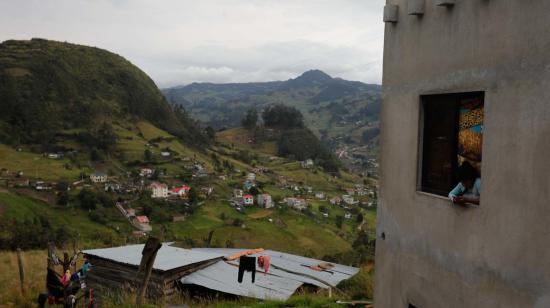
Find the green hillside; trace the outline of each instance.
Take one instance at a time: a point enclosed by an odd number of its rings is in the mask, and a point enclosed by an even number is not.
[[[142,71],[120,56],[98,48],[40,39],[33,39],[29,41],[7,41],[0,43],[0,132],[0,142],[12,144],[35,144],[40,145],[41,150],[52,149],[52,145],[58,138],[58,134],[64,130],[83,128],[89,131],[99,131],[102,123],[120,120],[145,119],[189,143],[199,143],[205,139],[197,124],[188,118],[183,110],[169,105],[153,81]]]

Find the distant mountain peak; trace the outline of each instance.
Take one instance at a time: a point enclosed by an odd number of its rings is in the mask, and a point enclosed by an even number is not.
[[[324,82],[331,81],[333,78],[329,75],[322,71],[317,69],[313,69],[305,72],[303,74],[293,80],[304,80],[311,81]]]
[[[314,69],[305,72],[301,75],[293,79],[290,79],[282,85],[281,89],[295,89],[304,87],[319,86],[323,86],[335,80],[329,75],[318,69]]]

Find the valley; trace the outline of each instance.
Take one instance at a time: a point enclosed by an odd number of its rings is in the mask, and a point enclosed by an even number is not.
[[[117,246],[144,242],[148,236],[155,236],[183,247],[266,248],[359,267],[373,261],[374,255],[377,196],[376,165],[370,166],[365,158],[376,157],[379,93],[378,86],[357,84],[358,90],[340,89],[345,96],[334,96],[328,89],[349,83],[314,71],[305,74],[289,83],[281,82],[257,85],[248,90],[259,103],[238,108],[217,99],[220,94],[216,90],[210,96],[228,117],[217,123],[218,115],[205,112],[216,109],[212,105],[186,106],[180,102],[169,103],[147,75],[121,57],[100,49],[39,39],[28,41],[8,41],[0,44],[0,103],[5,112],[0,115],[0,250],[44,250],[51,241],[61,247],[79,249]],[[372,297],[372,272],[360,271],[357,280],[361,285],[350,285],[361,298]],[[241,120],[253,106],[259,110],[252,124],[242,128]],[[346,105],[341,117],[327,119],[338,104]],[[239,93],[225,95],[232,99],[252,100]],[[275,86],[288,92],[265,94]],[[371,131],[367,145],[361,145],[366,131]],[[303,85],[314,88],[306,95]],[[195,116],[198,109],[205,114],[203,118]],[[14,294],[6,293],[0,297],[12,298]],[[230,116],[229,109],[238,111]]]

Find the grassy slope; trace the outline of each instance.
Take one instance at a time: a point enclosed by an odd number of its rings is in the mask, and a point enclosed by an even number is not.
[[[55,226],[65,226],[68,231],[79,239],[79,248],[101,246],[112,244],[111,239],[123,241],[120,233],[113,231],[118,227],[121,233],[130,231],[128,224],[121,218],[117,220],[114,214],[115,219],[109,222],[107,226],[90,221],[86,212],[76,208],[62,208],[58,206],[50,205],[46,203],[26,196],[13,193],[4,192],[0,192],[0,206],[2,219],[23,221],[30,220],[40,216],[44,216],[48,218],[51,224]]]
[[[25,176],[33,178],[36,176],[46,180],[57,180],[61,178],[77,178],[80,173],[80,170],[76,169],[69,170],[64,168],[64,164],[68,163],[68,159],[50,159],[39,154],[32,153],[23,151],[19,152],[12,148],[2,144],[0,144],[0,168],[5,168],[11,171],[22,171]]]

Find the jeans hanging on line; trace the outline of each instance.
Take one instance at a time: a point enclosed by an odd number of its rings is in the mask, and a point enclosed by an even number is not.
[[[247,271],[248,273],[248,271],[252,272],[252,283],[256,282],[255,281],[256,263],[256,259],[257,258],[253,257],[242,256],[239,260],[238,283],[242,283],[243,279],[244,272]]]

